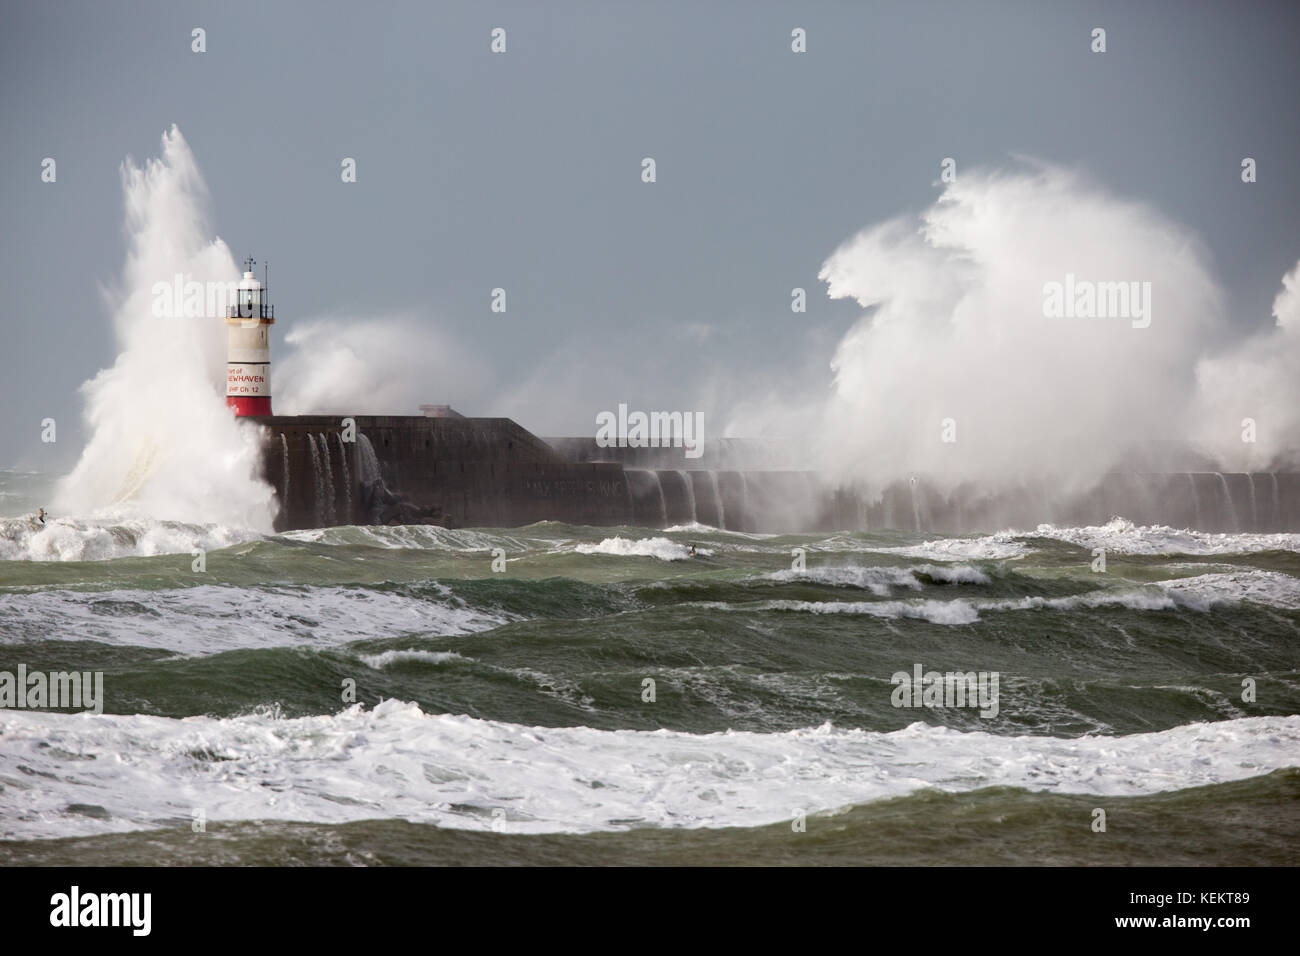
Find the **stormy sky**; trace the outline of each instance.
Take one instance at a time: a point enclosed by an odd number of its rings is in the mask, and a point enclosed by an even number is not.
[[[760,391],[800,402],[827,389],[834,348],[862,311],[854,301],[828,301],[817,271],[841,243],[864,227],[935,202],[942,159],[995,171],[1027,157],[1077,169],[1112,194],[1148,204],[1201,239],[1241,334],[1265,327],[1281,278],[1300,258],[1300,66],[1294,53],[1300,9],[1285,3],[411,3],[4,3],[0,8],[0,253],[7,289],[0,466],[67,469],[83,443],[81,384],[115,359],[116,344],[104,291],[119,281],[125,250],[120,166],[157,156],[163,131],[178,125],[209,187],[211,226],[237,257],[269,258],[276,317],[273,360],[286,354],[285,336],[319,318],[410,335],[378,353],[402,356],[404,415],[419,401],[450,403],[468,414],[509,416],[541,434],[590,434],[595,413],[618,406],[707,410],[725,421],[729,402]],[[465,361],[430,361],[421,381],[421,350],[445,347]],[[791,288],[808,289],[807,313],[791,313]],[[1241,183],[1241,158],[1257,160],[1258,183]],[[40,442],[42,419],[57,419],[58,442]],[[357,183],[340,181],[342,158],[357,160]],[[791,52],[792,29],[806,30],[807,53]],[[657,182],[642,183],[642,158],[655,158]],[[491,291],[506,289],[507,312],[491,312]],[[491,30],[506,30],[506,53],[491,52]],[[1106,29],[1106,53],[1089,49],[1095,27]],[[57,182],[42,182],[44,158],[57,160]],[[191,51],[193,28],[206,31],[206,53]]]

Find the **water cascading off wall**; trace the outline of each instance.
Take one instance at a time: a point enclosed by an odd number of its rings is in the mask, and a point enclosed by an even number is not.
[[[1223,474],[1216,472],[1215,474],[1223,494],[1223,498],[1225,503],[1227,516],[1231,523],[1231,530],[1236,531],[1241,531],[1241,526],[1237,511],[1233,503],[1231,493],[1228,486],[1227,480]]]
[[[343,522],[348,525],[353,522],[352,507],[352,491],[349,468],[347,461],[348,457],[346,447],[341,434],[336,434],[340,451],[340,460],[344,493],[343,500],[344,509]]]
[[[377,455],[371,442],[366,435],[358,432],[359,476],[359,507],[362,511],[362,517],[368,524],[377,522],[385,502],[389,495],[385,486]]]
[[[694,519],[693,491],[687,473],[679,470],[663,470],[657,472],[661,493],[664,503],[666,525],[671,526],[691,523]]]
[[[316,527],[324,527],[324,486],[323,482],[320,455],[314,437],[307,433],[306,437],[309,447],[313,473],[314,493],[314,521]]]
[[[657,472],[638,469],[627,469],[625,475],[631,498],[631,518],[633,524],[648,527],[663,527],[666,523],[666,509],[662,489]]]
[[[711,527],[722,527],[716,495],[716,486],[711,479],[711,472],[703,471],[691,471],[686,473],[689,477],[695,521]]]
[[[1202,517],[1199,494],[1194,477],[1191,473],[1187,473],[1187,477],[1191,488],[1191,492],[1194,509],[1194,519],[1196,527],[1202,527]]]
[[[327,524],[333,526],[336,522],[336,510],[332,472],[332,463],[329,445],[325,433],[320,433],[319,437],[324,466],[325,518]]]
[[[1225,534],[1300,531],[1300,472],[1223,473],[1206,471],[1157,473],[1110,472],[1093,488],[1070,495],[1053,495],[1052,483],[1028,481],[1002,495],[993,495],[965,485],[946,491],[924,481],[901,480],[876,491],[847,491],[866,507],[865,527],[951,534],[982,533],[1010,528],[1027,529],[1042,524],[1077,527],[1102,525],[1118,517],[1139,526],[1157,526]]]
[[[366,435],[360,434],[357,439],[361,457],[361,482],[367,485],[382,478],[377,457],[372,444]]]
[[[683,470],[678,472],[682,479],[689,507],[690,517],[689,519],[691,523],[698,523],[695,492],[692,479],[689,473]]]
[[[282,454],[281,510],[289,507],[290,475],[290,464],[288,444],[285,434],[281,431],[280,439]]]
[[[747,525],[750,520],[751,513],[749,484],[745,471],[739,471],[739,476],[741,491],[741,503],[740,510],[742,517],[742,521]],[[748,527],[742,527],[742,530],[748,530]]]
[[[750,477],[741,472],[726,472],[721,476],[711,471],[658,470],[626,469],[626,474],[632,524],[648,527],[664,527],[687,522],[697,522],[724,529],[738,530],[746,518],[751,498]],[[731,509],[723,502],[727,494],[732,495]]]

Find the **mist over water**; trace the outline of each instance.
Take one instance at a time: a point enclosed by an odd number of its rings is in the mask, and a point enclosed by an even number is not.
[[[1194,443],[1226,471],[1286,468],[1300,442],[1300,265],[1287,277],[1274,305],[1276,328],[1243,337],[1196,237],[1149,206],[1114,197],[1076,172],[1027,160],[1011,171],[964,170],[926,211],[872,225],[837,248],[819,272],[831,298],[851,298],[867,310],[833,350],[828,399],[780,412],[812,437],[808,465],[867,490],[912,477],[944,490],[965,483],[992,492],[1043,481],[1063,496],[1092,489],[1107,471],[1133,469],[1156,442]],[[181,275],[188,282],[234,282],[240,274],[230,250],[207,226],[207,189],[184,137],[175,126],[163,136],[161,157],[122,166],[128,252],[120,286],[105,293],[121,347],[117,361],[83,386],[91,437],[76,468],[61,484],[54,506],[62,515],[146,518],[269,532],[275,508],[273,490],[260,479],[256,430],[240,427],[223,403],[225,328],[220,316],[165,318],[154,315],[155,286]],[[279,414],[413,413],[420,401],[455,401],[472,415],[490,389],[490,365],[448,333],[408,315],[304,319],[290,325],[272,375]],[[1047,317],[1044,286],[1068,278],[1097,283],[1150,283],[1143,317]],[[759,395],[733,394],[734,408],[771,406]],[[1256,420],[1256,442],[1241,442],[1242,418]],[[556,376],[553,401],[562,404],[569,383]]]
[[[116,362],[83,385],[90,438],[75,469],[60,484],[54,506],[58,514],[170,519],[270,531],[273,514],[272,489],[258,478],[259,459],[256,431],[239,427],[224,401],[225,317],[157,317],[153,310],[155,283],[171,283],[178,273],[188,282],[234,282],[240,277],[234,258],[223,240],[211,237],[206,218],[207,190],[192,153],[175,125],[162,138],[162,155],[139,166],[129,159],[122,166],[128,252],[120,286],[105,293],[120,347]]]
[[[1290,471],[1300,467],[1300,263],[1283,278],[1283,286],[1273,302],[1274,325],[1263,333],[1247,338],[1237,349],[1203,360],[1197,370],[1198,388],[1194,437],[1219,452],[1226,470],[1247,471],[1283,468]],[[1257,418],[1258,430],[1256,442],[1220,441],[1221,435],[1238,433],[1244,417]]]
[[[1225,467],[1275,468],[1283,454],[1300,446],[1300,297],[1293,272],[1275,307],[1279,329],[1243,344],[1200,243],[1189,232],[1146,205],[1116,198],[1074,172],[1041,163],[1011,172],[964,171],[923,214],[873,225],[839,246],[820,270],[831,298],[851,298],[868,310],[840,342],[833,358],[834,390],[823,411],[819,457],[838,477],[877,484],[918,475],[941,488],[969,481],[994,490],[1044,478],[1065,492],[1085,490],[1155,441],[1196,441]],[[1045,285],[1069,277],[1091,282],[1150,283],[1149,326],[1125,317],[1045,317]],[[1260,422],[1258,443],[1243,450],[1240,419],[1249,416]],[[955,440],[943,441],[945,419]]]
[[[419,404],[453,402],[457,407],[473,415],[491,370],[445,330],[431,328],[413,315],[389,316],[331,316],[295,321],[285,333],[286,354],[273,360],[276,414],[288,415],[311,414],[415,414]]]

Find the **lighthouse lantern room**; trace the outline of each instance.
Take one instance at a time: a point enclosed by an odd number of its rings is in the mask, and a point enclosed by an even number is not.
[[[254,261],[251,257],[245,261],[246,269],[238,286],[237,303],[227,308],[226,322],[228,334],[227,377],[227,405],[233,409],[236,416],[268,416],[272,415],[270,383],[269,330],[274,321],[272,308],[268,302],[266,285],[257,279],[253,271]]]

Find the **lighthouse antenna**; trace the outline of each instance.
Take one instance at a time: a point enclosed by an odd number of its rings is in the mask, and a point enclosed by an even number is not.
[[[269,289],[269,260],[264,260],[264,291]]]

